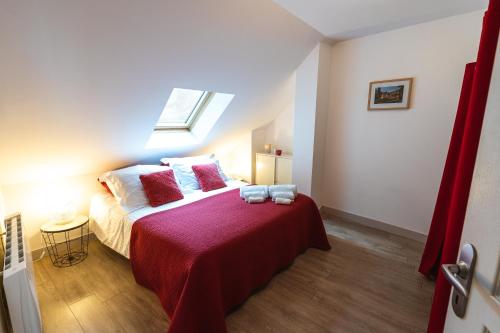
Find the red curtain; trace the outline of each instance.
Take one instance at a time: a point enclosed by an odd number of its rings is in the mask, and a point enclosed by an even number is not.
[[[500,0],[491,0],[484,18],[480,44],[476,63],[468,64],[466,68],[459,105],[444,171],[429,234],[419,270],[423,274],[427,276],[437,274],[437,278],[431,313],[428,326],[428,333],[439,333],[443,332],[451,287],[442,275],[439,269],[441,264],[455,262],[458,254],[469,194],[486,105],[500,27]]]
[[[426,245],[420,265],[419,271],[426,276],[435,276],[440,265],[441,254],[449,219],[451,202],[453,193],[456,189],[455,184],[455,180],[461,149],[467,115],[468,107],[475,69],[475,63],[471,63],[466,65],[462,88],[450,144],[441,183]]]

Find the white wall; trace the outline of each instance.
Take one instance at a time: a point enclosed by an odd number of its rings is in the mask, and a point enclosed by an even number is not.
[[[251,163],[252,167],[252,183],[256,183],[256,153],[262,152],[264,150],[264,146],[266,143],[266,127],[264,126],[255,129],[251,131],[251,139],[252,155],[252,159]]]
[[[293,181],[297,186],[300,192],[311,195],[311,181],[313,158],[312,148],[314,144],[314,134],[315,122],[316,100],[318,75],[319,57],[319,46],[316,46],[303,62],[296,70],[295,106],[294,121],[294,132],[295,134],[293,143],[294,149],[292,177]]]
[[[310,195],[318,202],[320,192],[317,187],[323,166],[318,163],[322,161],[326,128],[326,119],[327,115],[329,78],[325,73],[330,73],[330,61],[329,57],[331,50],[331,46],[319,43],[297,69],[296,74],[294,124],[294,137],[293,144],[294,148],[292,178],[299,191],[305,194]]]
[[[335,44],[332,50],[330,108],[328,117],[323,179],[322,200],[324,205],[426,234],[430,223],[449,143],[460,92],[462,78],[465,64],[474,60],[477,54],[483,12],[476,12]],[[414,83],[411,110],[367,112],[368,86],[370,81],[395,78],[414,77]]]
[[[323,184],[324,158],[324,153],[326,144],[327,122],[329,107],[330,78],[331,64],[331,54],[332,46],[325,44],[319,44],[318,63],[318,77],[316,99],[314,142],[312,149],[313,153],[313,168],[311,174],[311,195],[315,200],[319,207],[322,205],[321,196]]]
[[[283,151],[284,154],[293,154],[293,145],[294,123],[294,102],[292,99],[283,109],[277,116],[274,120],[265,127],[265,131],[264,135],[265,139],[265,143],[269,143],[273,145],[273,148],[284,150]],[[263,151],[264,147],[260,147],[261,151]]]
[[[247,181],[251,181],[252,173],[252,133],[249,131],[228,139],[226,143],[222,143],[208,147],[202,151],[205,153],[214,153],[219,160],[224,171],[230,177]]]
[[[0,7],[0,157],[0,183],[7,184],[42,180],[49,173],[68,176],[81,175],[109,170],[135,161],[167,155],[182,155],[191,154],[218,140],[229,140],[236,130],[241,133],[271,121],[278,111],[273,104],[284,82],[323,36],[280,6],[268,0],[237,1],[227,0],[199,1],[195,0],[169,1],[146,0],[123,3],[119,0],[100,0],[73,1],[45,0],[42,5],[35,1],[2,1]],[[167,149],[145,149],[146,144],[171,91],[175,87],[196,89],[235,94],[234,98],[203,142],[181,142]]]
[[[256,161],[255,154],[264,152],[264,145],[268,143],[273,145],[273,148],[283,149],[284,153],[293,154],[294,108],[295,82],[296,75],[295,70],[281,86],[280,98],[273,99],[273,103],[268,107],[277,111],[273,120],[251,130],[250,136],[251,154],[251,165],[250,169],[251,173],[250,181],[255,183],[255,171]]]
[[[251,161],[251,182],[255,184],[256,168],[256,153],[260,153],[264,152],[264,144],[271,144],[273,149],[282,149],[284,154],[293,154],[294,112],[294,102],[292,98],[276,117],[273,121],[263,126],[257,128],[251,131],[251,152],[252,156]]]
[[[42,224],[60,216],[68,208],[65,203],[69,203],[74,206],[75,213],[88,215],[90,199],[95,193],[104,192],[103,187],[98,183],[97,178],[100,174],[90,174],[86,175],[71,177],[49,177],[43,181],[11,184],[2,186],[2,190],[4,197],[7,216],[20,211],[30,245],[32,251],[43,247],[41,236],[39,231]]]

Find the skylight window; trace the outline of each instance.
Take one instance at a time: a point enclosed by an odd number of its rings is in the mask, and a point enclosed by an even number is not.
[[[160,130],[179,129],[189,130],[203,111],[212,93],[205,91],[188,89],[174,88],[154,129]]]
[[[162,112],[146,145],[146,149],[175,148],[193,146],[203,141],[232,101],[235,96],[234,94],[197,90],[174,88]]]

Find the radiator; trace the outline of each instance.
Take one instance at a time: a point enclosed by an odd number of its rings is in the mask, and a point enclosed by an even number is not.
[[[41,319],[35,285],[31,255],[27,241],[24,236],[24,232],[20,214],[9,217],[5,220],[6,232],[5,252],[3,280],[4,291],[13,332],[16,333],[40,333],[42,330]]]

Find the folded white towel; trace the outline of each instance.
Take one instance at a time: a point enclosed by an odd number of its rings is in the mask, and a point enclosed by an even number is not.
[[[272,193],[277,192],[293,192],[295,198],[297,195],[297,186],[293,184],[281,184],[279,185],[270,185],[268,189],[270,195],[272,196]]]
[[[244,193],[252,191],[261,191],[265,192],[265,194],[266,198],[269,194],[267,185],[250,185],[248,186],[244,186],[240,188],[240,197],[243,198],[244,198]]]
[[[265,199],[264,197],[252,196],[251,196],[246,199],[246,201],[247,203],[252,204],[257,203],[261,203],[265,201]]]
[[[290,205],[292,202],[292,200],[286,198],[282,198],[278,197],[275,199],[275,203],[277,204],[286,205]]]
[[[266,192],[262,191],[248,191],[243,193],[243,199],[247,200],[249,196],[250,197],[260,197],[267,198],[268,196]]]
[[[293,201],[295,198],[295,196],[293,192],[289,191],[278,191],[276,192],[272,192],[271,196],[273,201],[274,201],[278,198],[280,198],[289,199]]]

